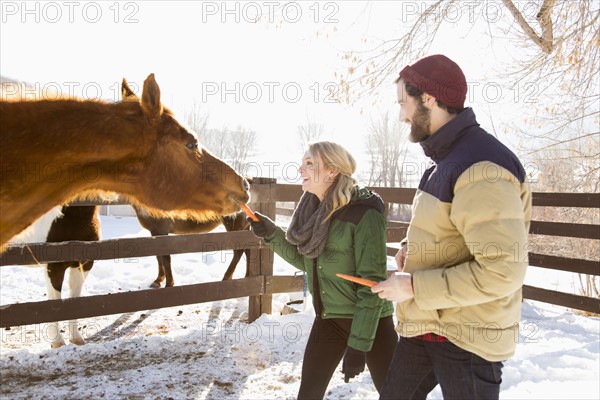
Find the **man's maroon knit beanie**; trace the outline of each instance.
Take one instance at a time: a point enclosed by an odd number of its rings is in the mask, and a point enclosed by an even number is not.
[[[410,66],[406,66],[400,73],[400,78],[404,81],[410,83],[416,87],[421,91],[429,94],[449,106],[458,109],[462,109],[466,98],[467,88],[466,80],[463,72],[457,64],[444,55],[432,55],[419,60]]]

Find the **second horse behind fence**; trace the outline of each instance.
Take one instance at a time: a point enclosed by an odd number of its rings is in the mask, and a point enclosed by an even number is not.
[[[47,242],[51,243],[77,240],[82,241],[98,241],[100,237],[100,221],[98,215],[98,206],[67,206],[54,207],[17,236],[13,237],[13,242],[22,243]],[[92,260],[72,261],[41,263],[32,266],[44,268],[44,273],[47,291],[48,300],[60,300],[62,296],[62,290],[66,272],[68,271],[69,281],[70,297],[75,298],[81,296],[83,285],[94,263],[93,259]],[[53,349],[66,345],[58,322],[52,322],[48,327],[47,334]],[[81,346],[85,341],[79,330],[78,319],[69,320],[67,326],[70,342]]]
[[[158,218],[148,214],[141,208],[134,206],[137,217],[140,223],[145,229],[149,230],[152,236],[156,236],[173,234],[208,233],[222,224],[228,232],[245,230],[249,230],[249,223],[247,222],[245,213],[241,211],[237,213],[221,217],[216,220],[201,222],[192,219],[170,218]],[[174,280],[171,265],[171,255],[157,255],[158,267],[158,273],[157,277],[149,287],[160,288],[163,282],[165,282],[165,287],[170,287],[174,286]],[[238,263],[245,252],[246,254],[246,276],[248,276],[249,250],[238,249],[233,251],[233,258],[228,267],[223,277],[223,281],[231,279]]]

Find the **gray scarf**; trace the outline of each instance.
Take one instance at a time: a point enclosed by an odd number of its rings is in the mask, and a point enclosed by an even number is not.
[[[310,258],[316,258],[323,252],[327,239],[330,219],[324,220],[331,211],[331,202],[326,199],[322,202],[313,193],[305,192],[302,196],[297,207],[292,216],[292,220],[286,233],[286,239],[291,243],[297,246],[299,252],[303,255]]]

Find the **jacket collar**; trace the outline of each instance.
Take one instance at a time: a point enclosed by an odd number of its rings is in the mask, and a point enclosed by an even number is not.
[[[420,143],[426,156],[430,157],[433,161],[437,163],[443,159],[447,155],[454,145],[467,131],[471,126],[479,126],[476,120],[476,117],[472,108],[466,108],[454,118],[443,126],[436,132]]]

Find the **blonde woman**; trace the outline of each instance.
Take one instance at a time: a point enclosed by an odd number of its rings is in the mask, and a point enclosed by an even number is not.
[[[319,142],[310,145],[299,168],[304,192],[286,233],[267,217],[258,213],[259,222],[250,221],[253,232],[286,261],[306,273],[316,315],[305,351],[298,399],[322,398],[333,374],[343,357],[342,370],[346,382],[362,372],[366,363],[378,392],[382,386],[398,338],[392,321],[393,307],[389,301],[381,299],[367,287],[340,279],[335,273],[342,273],[377,281],[386,280],[386,222],[383,202],[377,194],[358,186],[352,176],[356,169],[356,161],[341,145],[330,142]]]

